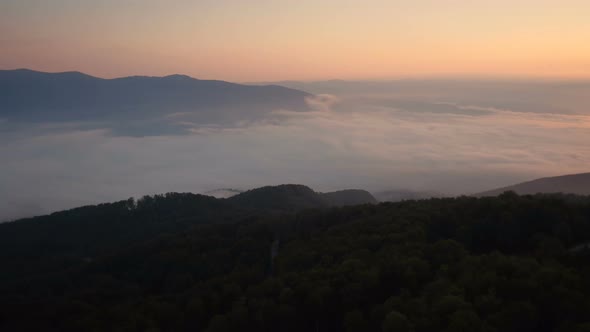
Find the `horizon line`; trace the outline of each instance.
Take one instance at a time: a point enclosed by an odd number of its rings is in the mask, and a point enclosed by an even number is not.
[[[590,76],[586,77],[551,75],[540,76],[528,75],[513,75],[471,74],[443,74],[421,75],[404,75],[388,77],[341,78],[309,79],[294,79],[266,80],[229,80],[221,78],[198,78],[194,76],[177,72],[163,75],[137,74],[118,76],[101,76],[89,73],[79,70],[64,70],[54,71],[35,69],[24,67],[19,67],[15,68],[0,68],[0,71],[28,71],[46,74],[62,74],[75,73],[84,75],[99,79],[109,80],[135,77],[158,78],[163,78],[177,76],[181,76],[196,80],[215,81],[222,81],[241,84],[249,84],[290,83],[310,83],[333,82],[378,82],[413,81],[439,80],[476,81],[525,81],[548,82],[590,82]]]

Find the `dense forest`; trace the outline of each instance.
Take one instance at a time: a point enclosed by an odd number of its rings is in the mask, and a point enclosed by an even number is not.
[[[517,195],[511,192],[487,198],[462,197],[348,206],[355,201],[346,196],[339,205],[332,194],[329,200],[303,186],[268,187],[224,199],[188,194],[170,194],[76,209],[0,225],[0,330],[5,331],[446,331],[590,331],[590,252],[585,245],[590,242],[590,197],[567,195]]]

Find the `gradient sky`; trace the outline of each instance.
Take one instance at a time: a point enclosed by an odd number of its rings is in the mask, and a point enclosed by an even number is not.
[[[343,79],[387,79],[403,77],[446,76],[479,76],[590,77],[590,0],[402,0],[172,0],[0,0],[0,69],[27,68],[48,71],[76,70],[102,77],[114,77],[132,75],[161,75],[181,73],[200,78],[211,78],[238,81]]]

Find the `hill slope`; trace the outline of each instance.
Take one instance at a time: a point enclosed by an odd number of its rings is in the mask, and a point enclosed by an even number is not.
[[[325,193],[321,194],[328,202],[331,206],[346,206],[350,205],[371,204],[375,204],[379,202],[368,192],[364,190],[354,189],[350,189],[348,190],[343,190],[332,192]]]
[[[302,209],[323,207],[327,206],[327,202],[322,197],[307,186],[294,184],[285,184],[277,186],[267,186],[246,191],[237,195],[228,198],[227,201],[234,205],[257,209],[270,210],[275,211],[279,210],[294,211]]]
[[[132,199],[117,202],[82,207],[54,213],[49,215],[23,219],[0,224],[0,265],[4,266],[6,273],[0,273],[0,283],[42,273],[51,272],[56,266],[60,268],[77,265],[88,259],[120,250],[129,246],[151,241],[161,236],[183,233],[198,225],[230,223],[260,215],[277,215],[307,209],[366,203],[369,198],[365,195],[358,195],[359,191],[344,191],[328,195],[329,199],[307,187],[302,185],[281,185],[258,188],[224,199],[187,193],[168,193],[163,195],[145,196],[136,201]],[[52,259],[55,264],[47,265],[37,264],[35,262]],[[359,197],[350,196],[349,192]]]
[[[201,331],[462,331],[588,331],[590,303],[589,251],[572,252],[568,250],[590,241],[590,198],[582,197],[574,203],[560,195],[519,196],[511,194],[485,198],[461,197],[312,210],[301,213],[274,215],[263,214],[229,223],[211,223],[119,249],[83,262],[71,269],[51,255],[37,256],[40,252],[54,249],[48,246],[13,256],[0,256],[0,276],[13,271],[5,264],[6,260],[52,267],[55,273],[29,276],[10,284],[0,282],[0,331]],[[307,196],[309,187],[287,186],[267,189],[249,194],[282,191]],[[149,215],[173,215],[175,210],[154,209]],[[102,214],[99,208],[92,214],[99,220]]]
[[[568,193],[582,195],[590,195],[590,173],[583,173],[579,174],[575,174],[542,178],[492,190],[483,192],[475,195],[476,196],[493,196],[498,195],[506,191],[513,191],[522,195],[526,194],[547,193]]]
[[[374,204],[378,202],[369,192],[363,190],[353,189],[324,193],[319,193],[304,185],[288,184],[276,186],[269,186],[250,190],[228,198],[228,201],[239,206],[259,209],[272,210],[294,211],[304,209],[354,205],[367,204]]]
[[[440,193],[432,191],[417,191],[401,189],[396,190],[390,190],[374,193],[375,198],[382,202],[397,202],[405,200],[417,200],[433,198],[437,198],[444,197],[444,195]]]

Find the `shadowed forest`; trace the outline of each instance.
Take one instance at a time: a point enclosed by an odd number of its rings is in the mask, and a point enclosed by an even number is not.
[[[511,192],[488,198],[463,197],[345,206],[317,198],[321,197],[305,186],[287,185],[253,190],[226,200],[191,194],[167,194],[80,208],[0,225],[1,254],[0,327],[5,331],[28,330],[61,331],[507,331],[590,331],[590,252],[584,247],[590,240],[590,198],[571,195],[549,195],[519,196]]]

